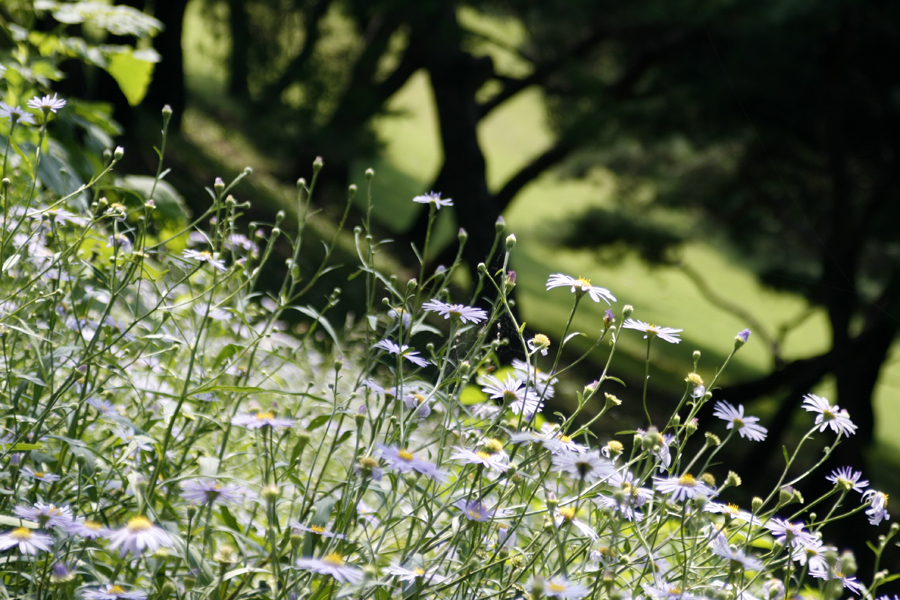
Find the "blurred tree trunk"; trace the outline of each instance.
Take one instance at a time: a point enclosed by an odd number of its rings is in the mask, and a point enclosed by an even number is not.
[[[229,94],[236,99],[243,100],[249,99],[248,77],[249,73],[249,50],[253,41],[250,30],[248,17],[245,7],[245,0],[228,0],[229,14],[229,25],[231,37],[231,52],[229,58]]]
[[[164,29],[154,40],[154,46],[163,59],[156,66],[151,83],[146,97],[141,105],[142,109],[158,115],[163,106],[168,104],[174,110],[170,126],[170,132],[176,133],[180,130],[181,122],[186,105],[186,97],[182,40],[184,16],[188,0],[158,0],[154,6],[154,16],[164,24]]]

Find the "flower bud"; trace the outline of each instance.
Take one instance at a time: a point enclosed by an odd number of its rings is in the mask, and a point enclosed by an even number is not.
[[[735,336],[734,343],[734,348],[735,350],[739,349],[746,344],[751,333],[750,329],[744,329]]]
[[[217,193],[217,195],[221,195],[225,187],[225,184],[221,177],[216,177],[214,184],[214,188]]]
[[[321,156],[317,156],[313,163],[313,171],[314,173],[318,173],[324,165],[324,162]]]
[[[269,484],[264,486],[262,490],[261,495],[267,502],[272,503],[280,497],[281,492],[278,486],[274,484]]]
[[[733,471],[729,471],[724,485],[723,487],[739,487],[742,483],[741,477],[737,473]]]
[[[846,576],[853,576],[857,572],[858,568],[854,553],[850,550],[845,550],[840,557],[840,562],[841,566],[840,571]]]
[[[658,450],[662,444],[661,437],[657,428],[651,426],[641,440],[641,446],[644,451],[652,452]]]
[[[623,316],[626,318],[630,317],[633,313],[634,309],[633,305],[627,304],[623,307]]]
[[[618,399],[614,394],[604,393],[606,404],[607,407],[618,406],[622,405],[622,400]]]
[[[372,168],[368,168],[365,172],[365,176],[367,180],[367,181],[371,181],[374,177],[375,176],[375,172]]]
[[[498,233],[502,233],[505,229],[505,221],[504,219],[501,215],[497,220],[495,224],[495,231]]]
[[[706,440],[706,444],[713,447],[721,445],[721,440],[717,435],[707,432],[705,434]]]
[[[458,232],[458,240],[460,244],[464,244],[467,240],[468,239],[468,235],[467,231],[463,228],[460,228]]]
[[[507,250],[511,250],[515,245],[517,240],[515,234],[510,234],[506,239],[506,246]]]
[[[418,284],[417,283],[417,279],[415,278],[411,278],[407,283],[407,293],[409,293],[413,292],[416,288]]]
[[[117,161],[121,160],[124,155],[124,148],[121,146],[117,146],[114,151],[113,158]]]

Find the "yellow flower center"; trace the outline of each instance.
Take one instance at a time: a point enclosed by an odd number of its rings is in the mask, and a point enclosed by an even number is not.
[[[695,478],[690,474],[684,474],[679,478],[678,483],[679,485],[692,487],[697,485]]]
[[[476,453],[476,455],[479,459],[486,460],[490,458],[490,454],[486,452],[482,451],[480,451]]]
[[[575,516],[575,510],[572,508],[566,507],[564,508],[558,508],[558,512],[566,521],[570,521],[574,520]]]
[[[503,445],[499,440],[491,438],[484,441],[483,445],[486,451],[490,453],[496,453],[502,451]]]
[[[576,287],[580,287],[583,290],[588,290],[591,286],[591,280],[583,277],[579,277],[576,281]]]
[[[45,474],[44,472],[36,471],[32,474],[37,478],[44,478]]]
[[[503,398],[504,402],[513,402],[518,400],[518,397],[516,393],[512,391],[507,390],[503,392]]]
[[[340,554],[336,553],[331,553],[323,557],[322,561],[335,566],[339,567],[343,567],[345,564],[345,562]]]
[[[402,449],[397,452],[397,456],[401,459],[408,462],[413,460],[414,455],[405,449]]]
[[[212,255],[211,252],[207,251],[203,251],[199,253],[199,257],[201,260],[205,260],[212,259]]]
[[[117,585],[113,585],[107,589],[106,592],[108,594],[113,594],[120,595],[125,593],[125,589],[121,586]]]
[[[549,348],[551,344],[550,338],[543,334],[539,333],[534,336],[532,340],[535,346],[541,348]]]
[[[312,525],[308,528],[312,531],[318,534],[321,534],[325,532],[325,528],[320,526]]]
[[[425,570],[422,568],[416,568],[415,570],[414,568],[414,573],[419,577],[423,576],[425,574]]]
[[[553,582],[547,584],[546,588],[550,591],[556,593],[563,592],[569,589],[565,585],[557,583],[551,583]]]
[[[274,413],[270,412],[257,412],[254,417],[258,420],[264,420],[273,419],[274,417]]]
[[[559,437],[559,441],[560,441],[567,444],[571,442],[572,441],[571,437],[570,437],[566,435],[560,435]]]
[[[378,465],[378,461],[371,457],[363,457],[359,462],[362,467],[370,469],[375,469]]]
[[[729,513],[736,515],[739,513],[739,509],[738,505],[729,503],[726,507]]]
[[[86,528],[97,531],[101,529],[102,525],[99,523],[94,521],[88,520],[86,520],[83,524]]]
[[[426,401],[425,397],[421,394],[415,393],[416,394],[412,394],[412,396],[416,401],[418,404],[422,404]]]
[[[23,541],[27,541],[31,540],[32,536],[30,530],[24,527],[20,527],[15,529],[9,534],[13,539]]]
[[[152,522],[144,516],[138,516],[129,520],[127,524],[127,529],[131,532],[139,532],[148,530],[152,528],[153,526]]]

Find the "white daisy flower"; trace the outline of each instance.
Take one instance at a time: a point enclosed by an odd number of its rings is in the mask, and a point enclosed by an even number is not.
[[[767,429],[757,424],[759,420],[759,417],[748,416],[744,417],[744,406],[739,404],[737,409],[727,401],[717,401],[714,410],[713,415],[723,420],[728,422],[727,429],[737,429],[740,436],[755,441],[764,441],[767,435]]]
[[[832,406],[826,398],[812,394],[808,394],[804,396],[803,406],[807,411],[818,413],[815,422],[819,427],[819,431],[822,432],[829,427],[837,434],[850,435],[856,432],[857,427],[851,420],[847,411],[842,409],[837,405]]]
[[[329,575],[339,582],[344,583],[348,583],[356,585],[362,583],[364,579],[364,571],[357,567],[347,564],[342,556],[337,553],[331,553],[320,559],[308,558],[300,559],[295,563],[298,568],[318,574]]]
[[[543,402],[531,386],[526,386],[524,382],[508,374],[505,380],[501,381],[490,375],[486,375],[483,379],[483,386],[482,391],[488,394],[491,398],[500,400],[516,414],[523,414],[528,418],[543,409]]]
[[[595,302],[599,303],[602,300],[610,304],[617,300],[608,289],[591,285],[590,280],[582,277],[576,278],[563,274],[558,273],[550,276],[546,284],[546,289],[549,290],[558,287],[570,287],[572,293],[576,293],[579,297],[586,294]]]
[[[5,551],[17,546],[20,553],[25,554],[36,555],[38,551],[50,552],[50,547],[53,543],[53,538],[48,535],[33,532],[26,527],[20,527],[0,535],[0,550]]]
[[[120,558],[124,558],[129,552],[137,557],[146,550],[152,553],[161,547],[171,547],[175,544],[171,536],[159,526],[155,525],[145,516],[137,516],[129,520],[126,526],[114,531],[109,539],[109,549],[113,550],[118,548],[120,552]]]
[[[668,478],[658,477],[654,477],[655,489],[660,492],[670,495],[673,500],[677,502],[683,501],[701,496],[708,498],[716,494],[715,490],[710,487],[705,483],[696,479],[690,474],[687,473],[679,477],[672,477]]]
[[[443,206],[452,207],[454,202],[449,198],[441,198],[441,192],[430,192],[423,195],[420,195],[413,198],[413,202],[424,204],[430,204],[435,206],[438,210]]]
[[[681,340],[679,335],[684,329],[678,329],[658,326],[634,319],[629,318],[624,321],[622,327],[641,331],[645,333],[644,339],[656,337],[673,344],[678,344]]]
[[[470,322],[476,324],[486,319],[488,315],[485,310],[460,304],[450,304],[436,300],[432,300],[421,305],[424,310],[437,313],[445,319],[457,319],[464,324]]]

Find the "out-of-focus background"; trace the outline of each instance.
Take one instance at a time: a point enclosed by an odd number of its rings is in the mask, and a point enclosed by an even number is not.
[[[395,240],[384,248],[411,277],[419,272],[411,244],[421,248],[427,213],[410,198],[432,190],[454,199],[455,207],[441,210],[429,270],[454,259],[459,226],[470,234],[464,255],[472,269],[491,248],[498,216],[518,238],[511,267],[517,272],[516,303],[529,331],[560,334],[573,301],[567,289],[544,291],[547,276],[560,271],[608,288],[643,321],[684,329],[681,345],[654,344],[650,397],[657,415],[671,409],[682,393],[694,350],[703,352],[697,372],[708,382],[732,348],[734,334],[747,327],[754,333],[721,378],[713,397],[743,404],[771,430],[765,444],[738,441],[730,457],[752,494],[754,477],[782,464],[782,450],[811,420],[799,407],[804,393],[821,394],[849,411],[860,431],[841,445],[829,466],[854,465],[882,489],[900,488],[900,369],[895,348],[900,324],[900,164],[900,4],[886,1],[726,0],[608,2],[595,0],[488,0],[467,2],[396,0],[132,0],[123,2],[154,14],[167,28],[151,42],[162,61],[123,66],[115,76],[74,66],[63,84],[73,94],[114,104],[133,166],[152,172],[161,106],[175,108],[168,178],[194,208],[208,202],[200,186],[252,166],[255,174],[236,194],[253,203],[247,219],[272,222],[277,210],[293,211],[296,178],[309,177],[315,156],[325,159],[314,202],[316,235],[333,230],[352,182],[361,188],[349,223],[360,223],[366,196],[365,168],[374,167],[373,216],[381,237]],[[624,399],[623,415],[639,405],[646,347],[638,334],[626,336],[612,369],[627,385],[609,391]],[[573,342],[571,356],[591,346],[601,331],[604,305],[582,302],[573,328],[586,334]],[[596,374],[609,349],[601,347],[560,383],[560,409]],[[635,426],[626,416],[597,431],[601,437]],[[354,252],[349,235],[340,250],[352,265]],[[462,299],[471,278],[464,269],[457,283]],[[352,295],[345,295],[344,309],[354,314]],[[851,528],[842,542],[857,547]],[[353,271],[334,273],[333,285]]]

